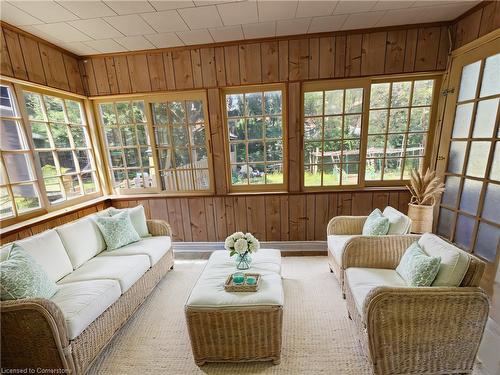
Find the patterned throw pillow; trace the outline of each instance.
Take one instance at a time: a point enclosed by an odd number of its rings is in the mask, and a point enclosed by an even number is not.
[[[136,230],[140,237],[150,237],[151,235],[148,230],[146,217],[144,208],[141,204],[137,206],[132,208],[118,209],[114,207],[108,208],[109,216],[113,216],[119,213],[124,211],[128,211],[132,224]]]
[[[141,239],[134,227],[132,223],[128,211],[124,211],[110,217],[101,216],[103,217],[95,217],[95,221],[103,236],[107,246],[107,250],[113,250],[124,246],[131,243],[139,241]]]
[[[389,229],[390,223],[389,219],[383,216],[382,212],[377,208],[368,216],[363,226],[362,235],[375,236],[386,235]]]
[[[32,256],[18,245],[14,244],[11,249],[7,259],[0,263],[0,300],[12,300],[26,298],[44,298],[48,299],[56,293],[57,287],[38,263],[34,260]]]
[[[441,261],[441,257],[434,257],[427,255],[417,242],[414,242],[405,252],[402,257],[396,271],[406,282],[410,286],[415,287],[430,286],[436,277],[440,267]]]

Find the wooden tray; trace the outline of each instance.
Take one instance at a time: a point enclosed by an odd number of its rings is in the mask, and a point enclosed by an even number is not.
[[[235,284],[233,281],[233,274],[229,275],[225,282],[224,287],[227,292],[256,292],[259,288],[261,280],[261,275],[256,273],[244,273],[245,281],[240,284]],[[248,285],[246,282],[246,276],[254,276],[256,279],[256,283],[252,285]]]

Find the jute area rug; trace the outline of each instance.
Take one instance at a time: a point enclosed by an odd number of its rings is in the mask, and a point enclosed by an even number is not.
[[[88,374],[165,374],[169,375],[202,374],[335,374],[357,375],[371,374],[370,366],[361,351],[353,324],[347,317],[345,302],[341,297],[339,286],[334,276],[329,272],[326,257],[283,257],[283,277],[285,297],[282,358],[280,366],[269,363],[219,364],[207,364],[199,368],[194,364],[184,316],[184,304],[206,261],[176,261],[175,269],[167,274],[157,287],[96,361]]]

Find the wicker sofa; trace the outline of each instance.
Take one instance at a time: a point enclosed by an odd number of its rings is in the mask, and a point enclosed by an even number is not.
[[[345,250],[350,246],[355,246],[357,242],[362,236],[363,226],[366,220],[367,216],[338,216],[331,219],[327,227],[328,261],[331,272],[334,273],[339,282],[344,293],[344,271],[343,258]],[[395,235],[409,234],[411,226],[411,219],[391,206],[387,206],[383,212],[384,216],[389,217],[390,225],[388,236]]]
[[[347,248],[344,254],[345,286],[348,312],[357,329],[362,347],[376,374],[463,374],[472,372],[474,362],[487,320],[489,308],[488,298],[479,285],[485,265],[481,260],[463,251],[432,234],[425,234],[421,236],[388,236],[377,238],[363,238]],[[447,268],[456,276],[457,287],[434,286],[414,288],[406,286],[395,270],[405,249],[417,239],[424,251],[435,250],[444,255],[438,277],[443,270],[443,259],[454,252],[465,260],[464,266]]]
[[[173,266],[173,255],[170,226],[162,220],[147,220],[147,229],[152,236],[113,251],[103,251],[105,246],[98,230],[90,217],[85,218],[16,242],[31,254],[58,286],[56,294],[50,299],[26,299],[1,302],[1,357],[3,369],[56,369],[74,374],[84,374],[94,360],[116,333],[152,291],[156,285]],[[4,254],[9,245],[1,249]]]

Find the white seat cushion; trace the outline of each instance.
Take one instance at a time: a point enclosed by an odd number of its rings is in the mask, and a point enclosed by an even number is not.
[[[405,280],[393,269],[360,268],[348,268],[345,272],[345,277],[354,299],[359,313],[363,315],[362,313],[364,302],[369,292],[373,289],[380,286],[401,287],[407,287]]]
[[[430,233],[426,233],[419,239],[418,243],[429,256],[437,256],[441,257],[441,264],[437,275],[432,284],[432,286],[456,287],[460,285],[466,273],[469,266],[470,260],[469,256],[464,252],[455,246],[447,242],[435,235]]]
[[[75,269],[79,267],[88,260],[95,256],[105,249],[106,245],[103,237],[93,218],[94,215],[92,215],[56,228],[71,261],[73,268]]]
[[[242,272],[255,272],[261,274],[262,278],[258,293],[229,293],[225,291],[224,284],[228,276],[236,271],[234,258],[229,257],[229,251],[214,251],[211,256],[202,274],[193,289],[186,305],[190,307],[215,307],[222,308],[243,307],[266,306],[282,306],[284,301],[282,282],[280,274],[281,266],[280,250],[270,249],[261,249],[258,253],[252,255],[253,259],[250,270]]]
[[[150,267],[150,262],[148,256],[144,255],[129,255],[131,256],[111,257],[97,257],[93,258],[58,282],[61,284],[83,281],[105,279],[115,280],[119,282],[122,294],[128,290]]]
[[[101,257],[137,255],[148,255],[150,262],[150,266],[154,266],[171,247],[171,238],[167,236],[157,236],[155,237],[144,238],[141,240],[114,250],[101,252],[98,256]]]
[[[72,340],[82,333],[86,328],[120,297],[121,291],[119,283],[115,280],[94,280],[90,281],[77,282],[59,285],[59,289],[51,299],[61,310],[65,319],[69,339]]]
[[[353,235],[329,235],[327,239],[328,249],[333,255],[335,260],[340,267],[342,266],[342,258],[345,247],[347,241],[356,236]]]
[[[390,222],[389,230],[387,234],[390,235],[399,235],[408,234],[410,230],[411,224],[411,220],[410,218],[394,208],[388,205],[383,212],[383,216],[388,218]]]
[[[73,268],[69,257],[58,234],[55,230],[51,229],[34,236],[32,236],[15,242],[32,256],[35,260],[44,270],[52,281],[57,281],[66,275],[72,272]]]

